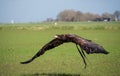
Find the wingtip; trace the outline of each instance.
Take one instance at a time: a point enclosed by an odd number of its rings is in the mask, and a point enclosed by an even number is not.
[[[32,60],[30,58],[30,60],[23,62],[19,62],[22,64],[26,64],[31,62]]]
[[[108,54],[110,53],[106,51],[104,54]]]
[[[20,62],[20,64],[28,64],[25,62]]]

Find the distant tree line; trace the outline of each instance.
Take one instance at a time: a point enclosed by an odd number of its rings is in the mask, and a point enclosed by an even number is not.
[[[111,14],[107,12],[103,13],[102,15],[91,13],[90,12],[84,13],[80,11],[70,10],[65,10],[59,13],[58,14],[56,19],[49,18],[48,17],[46,21],[48,22],[55,21],[62,21],[73,22],[86,21],[102,21],[107,19],[109,21],[120,21],[120,11],[116,11],[112,14]]]

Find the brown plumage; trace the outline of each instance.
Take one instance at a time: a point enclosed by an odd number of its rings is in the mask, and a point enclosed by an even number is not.
[[[81,56],[84,62],[86,68],[86,64],[87,65],[85,60],[86,56],[85,57],[84,50],[87,54],[98,53],[108,54],[108,52],[101,46],[95,43],[90,40],[83,38],[73,34],[62,34],[60,35],[55,35],[55,39],[54,39],[42,47],[30,60],[23,62],[20,63],[22,64],[26,64],[32,61],[36,58],[42,55],[48,50],[52,49],[64,43],[70,42],[75,43],[79,53],[80,53]],[[81,50],[80,52],[80,50],[78,46],[80,46]]]

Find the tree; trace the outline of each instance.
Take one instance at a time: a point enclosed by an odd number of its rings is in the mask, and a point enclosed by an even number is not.
[[[47,22],[51,22],[55,20],[51,18],[47,18],[46,21]]]
[[[101,17],[97,14],[89,13],[90,12],[86,13],[85,12],[85,17],[86,21],[91,21],[95,19]]]
[[[79,11],[77,11],[75,17],[74,21],[75,20],[76,21],[80,21],[81,19],[81,15],[82,17],[83,13]]]
[[[111,14],[110,14],[106,12],[102,14],[102,17],[105,18],[111,18]]]
[[[70,10],[65,10],[61,12],[57,15],[57,17],[56,21],[113,21],[111,20],[119,21],[120,19],[120,11],[116,11],[112,14],[111,14],[107,12],[106,12],[101,15],[88,12],[89,13],[84,13],[80,11]]]
[[[65,10],[61,12],[60,12],[57,17],[57,20],[62,21],[74,21],[75,17],[75,13],[77,13],[73,10]]]
[[[119,21],[120,19],[120,11],[115,11],[114,13],[115,21]]]
[[[89,13],[89,12],[87,13],[83,13],[79,11],[69,10],[65,10],[61,12],[60,12],[57,17],[57,20],[60,21],[89,21],[90,19],[90,21],[95,19],[96,18],[101,17],[97,14]]]

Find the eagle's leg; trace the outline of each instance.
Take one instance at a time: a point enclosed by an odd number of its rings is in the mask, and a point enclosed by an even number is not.
[[[87,59],[87,58],[82,48],[81,49],[81,45],[80,47],[82,52],[82,53],[86,59]]]
[[[82,48],[81,49],[81,45],[80,48],[84,57],[87,59],[87,58]]]
[[[77,43],[76,46],[78,50],[78,51],[80,54],[84,62],[85,66],[84,68],[86,68],[87,64],[84,57],[84,54],[82,54],[83,52],[81,54],[81,52],[78,46],[77,47]]]
[[[80,47],[82,52],[84,56],[87,60],[89,62],[90,64],[90,62],[86,56],[82,48],[81,49],[81,45]]]

